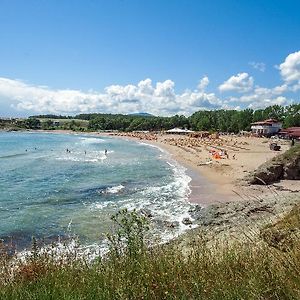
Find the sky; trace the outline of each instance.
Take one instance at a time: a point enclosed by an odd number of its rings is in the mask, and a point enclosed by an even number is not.
[[[129,113],[144,112],[164,116],[179,114],[190,115],[197,110],[261,108],[274,104],[287,105],[300,102],[300,0],[253,0],[249,1],[231,0],[60,0],[0,0],[0,117],[8,117],[50,113],[68,115],[93,112],[104,113]]]

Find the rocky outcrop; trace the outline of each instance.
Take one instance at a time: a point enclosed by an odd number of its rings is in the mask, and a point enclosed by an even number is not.
[[[298,154],[298,156],[293,159],[292,159],[285,164],[284,169],[283,179],[300,180],[300,150]]]
[[[250,175],[249,182],[251,184],[270,184],[278,181],[283,178],[284,170],[283,164],[277,163],[271,161],[264,164],[257,169],[254,173]]]
[[[276,200],[272,200],[272,202],[259,200],[250,200],[252,201],[231,202],[227,203],[217,204],[211,205],[205,208],[202,208],[199,206],[194,207],[190,212],[193,217],[199,225],[204,226],[225,226],[230,227],[238,225],[239,223],[243,223],[248,222],[261,217],[262,216],[269,216],[274,214],[274,205],[276,204]]]
[[[251,174],[246,177],[246,182],[253,184],[270,184],[278,181],[283,179],[296,180],[300,180],[300,145],[293,147],[284,153],[263,164],[256,170]]]
[[[300,199],[298,195],[290,194],[289,196],[279,197],[265,197],[262,199],[254,199],[242,201],[214,204],[204,207],[197,205],[191,208],[189,212],[193,219],[193,224],[199,226],[187,232],[176,240],[175,244],[180,246],[187,253],[196,243],[206,243],[215,248],[220,240],[227,243],[239,240],[244,243],[261,241],[261,230],[270,224],[276,222],[292,209],[296,205],[300,205]],[[279,238],[266,233],[266,236],[272,241]],[[264,240],[268,239],[264,235]]]

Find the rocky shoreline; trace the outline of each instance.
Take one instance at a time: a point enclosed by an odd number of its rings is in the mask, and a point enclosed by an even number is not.
[[[253,172],[248,176],[244,179],[250,184],[259,184],[261,185],[266,184],[270,184],[282,180],[300,180],[300,145],[293,147],[282,154],[261,165],[258,169]]]
[[[289,213],[297,204],[300,204],[300,194],[291,194],[288,196],[280,197],[275,196],[262,199],[255,199],[237,202],[233,202],[214,204],[204,208],[197,205],[190,214],[196,219],[193,223],[198,225],[198,227],[190,230],[176,239],[174,243],[182,248],[184,252],[188,251],[196,244],[205,242],[214,246],[219,243],[228,243],[238,241],[243,243],[259,241],[261,231],[269,225],[279,220]]]
[[[241,194],[241,201],[235,201],[223,203],[213,204],[206,207],[196,205],[190,212],[195,221],[192,223],[199,225],[180,237],[176,243],[181,245],[185,249],[201,239],[207,242],[220,241],[230,241],[239,240],[245,242],[250,239],[255,241],[259,237],[261,230],[267,226],[279,220],[290,212],[295,206],[300,204],[300,184],[298,176],[300,172],[300,146],[296,146],[279,156],[267,162],[261,166],[255,171],[237,183]],[[272,167],[274,165],[281,166],[282,172],[280,178],[271,175],[277,169]],[[253,181],[260,177],[270,185],[262,185],[262,180]]]

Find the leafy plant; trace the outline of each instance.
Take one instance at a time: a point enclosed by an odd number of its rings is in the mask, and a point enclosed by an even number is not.
[[[107,235],[109,241],[109,245],[110,253],[118,257],[125,254],[131,258],[136,258],[142,254],[146,250],[145,239],[145,233],[149,228],[147,219],[142,215],[138,214],[136,210],[130,211],[124,209],[114,214],[111,218],[114,222],[114,233]]]

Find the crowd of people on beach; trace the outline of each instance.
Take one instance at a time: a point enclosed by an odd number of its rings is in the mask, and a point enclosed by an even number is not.
[[[140,140],[155,141],[159,140],[158,139],[158,135],[156,133],[152,133],[136,132],[117,132],[119,133],[114,133],[110,135],[124,137],[136,138]]]
[[[269,148],[265,146],[269,139],[255,137],[251,135],[218,134],[210,134],[204,135],[200,134],[178,135],[176,134],[172,135],[168,135],[162,132],[161,133],[143,132],[118,132],[111,135],[132,138],[147,142],[147,141],[157,143],[161,145],[166,144],[167,147],[174,147],[175,153],[179,151],[175,150],[177,148],[187,154],[187,160],[193,161],[197,166],[208,165],[218,165],[222,164],[227,165],[241,165],[242,169],[244,166],[244,160],[249,158],[253,153],[259,153],[264,152]]]
[[[182,137],[180,138],[166,138],[161,142],[171,145],[179,147],[184,149],[187,151],[192,150],[196,152],[200,152],[206,150],[210,154],[211,158],[218,159],[229,159],[229,155],[228,151],[235,152],[242,150],[248,150],[243,146],[247,145],[247,142],[243,142],[236,140],[232,137],[228,139],[224,138],[218,138],[220,137],[214,138],[208,137],[202,138]],[[230,158],[235,159],[236,158],[235,153]]]
[[[162,143],[178,147],[188,152],[196,152],[207,151],[210,158],[215,159],[236,159],[236,156],[234,152],[237,152],[241,150],[249,150],[245,147],[249,144],[245,141],[238,140],[236,137],[231,135],[227,136],[211,135],[204,137],[182,136],[165,137],[165,135],[156,133],[140,132],[118,132],[111,135],[117,136],[133,138],[140,140],[153,142],[154,141],[159,141]],[[228,154],[231,152],[231,155]]]

